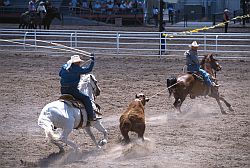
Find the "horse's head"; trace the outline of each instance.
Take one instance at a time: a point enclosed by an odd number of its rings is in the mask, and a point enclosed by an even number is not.
[[[90,74],[90,81],[91,85],[94,90],[95,94],[95,96],[99,96],[100,94],[100,90],[101,92],[100,88],[97,83],[98,82],[95,77],[94,75]]]
[[[217,59],[214,58],[213,54],[207,54],[209,55],[205,55],[200,64],[201,64],[201,66],[204,70],[209,71],[209,69],[211,69],[215,71],[220,71],[222,68],[220,64],[219,64]]]
[[[86,75],[82,75],[78,86],[80,91],[86,94],[92,99],[94,100],[95,97],[100,95],[100,88],[97,83],[97,81],[94,75],[92,74],[88,74]]]

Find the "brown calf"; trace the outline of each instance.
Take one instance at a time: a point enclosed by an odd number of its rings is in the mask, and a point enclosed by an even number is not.
[[[130,137],[129,139],[128,132],[131,131],[135,132],[138,134],[138,138],[142,138],[143,141],[144,139],[144,137],[143,137],[145,129],[145,118],[144,109],[145,103],[149,101],[148,97],[147,99],[144,94],[138,94],[137,96],[136,94],[136,99],[129,104],[129,106],[125,112],[121,115],[120,120],[120,129],[121,133],[123,136],[126,143],[129,143],[130,141]]]

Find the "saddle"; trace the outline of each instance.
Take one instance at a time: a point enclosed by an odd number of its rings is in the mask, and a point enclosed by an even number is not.
[[[83,103],[80,101],[74,98],[72,95],[68,94],[64,94],[60,96],[59,99],[61,101],[66,103],[70,103],[70,105],[72,105],[74,107],[81,109],[85,107]]]
[[[211,95],[212,89],[211,87],[207,87],[204,82],[204,79],[202,75],[197,72],[188,72],[186,73],[191,74],[194,78],[194,79],[203,83],[204,86],[205,84],[206,88],[205,86],[203,93],[199,96],[202,96]],[[195,99],[196,96],[192,94],[190,94],[190,97],[191,99]]]
[[[74,98],[72,95],[68,94],[64,94],[59,97],[59,101],[61,101],[68,104],[72,106],[80,109],[80,113],[81,119],[79,125],[74,129],[78,129],[81,128],[83,124],[83,120],[82,109],[86,108],[85,107],[84,104],[80,101]]]
[[[85,108],[85,105],[79,100],[75,99],[72,95],[68,94],[64,94],[60,96],[59,99],[61,101],[69,104],[69,102],[71,106],[72,105],[74,107],[81,109]],[[95,102],[92,103],[96,106],[93,107],[94,112],[99,115],[102,115],[101,111],[100,113],[101,108],[100,105]]]
[[[202,75],[197,72],[187,72],[187,73],[192,75],[193,76],[195,80],[200,80],[198,81],[204,82],[204,79]]]

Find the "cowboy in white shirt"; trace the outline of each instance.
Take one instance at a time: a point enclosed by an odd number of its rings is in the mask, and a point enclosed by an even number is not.
[[[41,1],[38,6],[37,9],[37,14],[38,12],[42,20],[44,18],[47,12],[45,7],[45,3],[42,1]]]

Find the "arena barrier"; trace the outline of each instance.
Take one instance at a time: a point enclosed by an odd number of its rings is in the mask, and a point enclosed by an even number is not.
[[[34,52],[41,51],[55,54],[73,52],[77,53],[76,49],[90,53],[110,55],[118,55],[149,56],[166,56],[175,55],[183,56],[183,52],[187,50],[189,45],[195,40],[200,44],[199,53],[202,55],[208,53],[216,53],[222,57],[235,58],[243,57],[246,58],[250,58],[250,33],[208,33],[190,32],[186,34],[183,34],[179,32],[167,32],[167,34],[171,34],[171,36],[165,36],[166,32],[158,33],[160,32],[137,32],[115,31],[93,31],[71,30],[40,30],[18,29],[0,29],[1,38],[0,41],[0,50],[22,50],[22,52]]]

